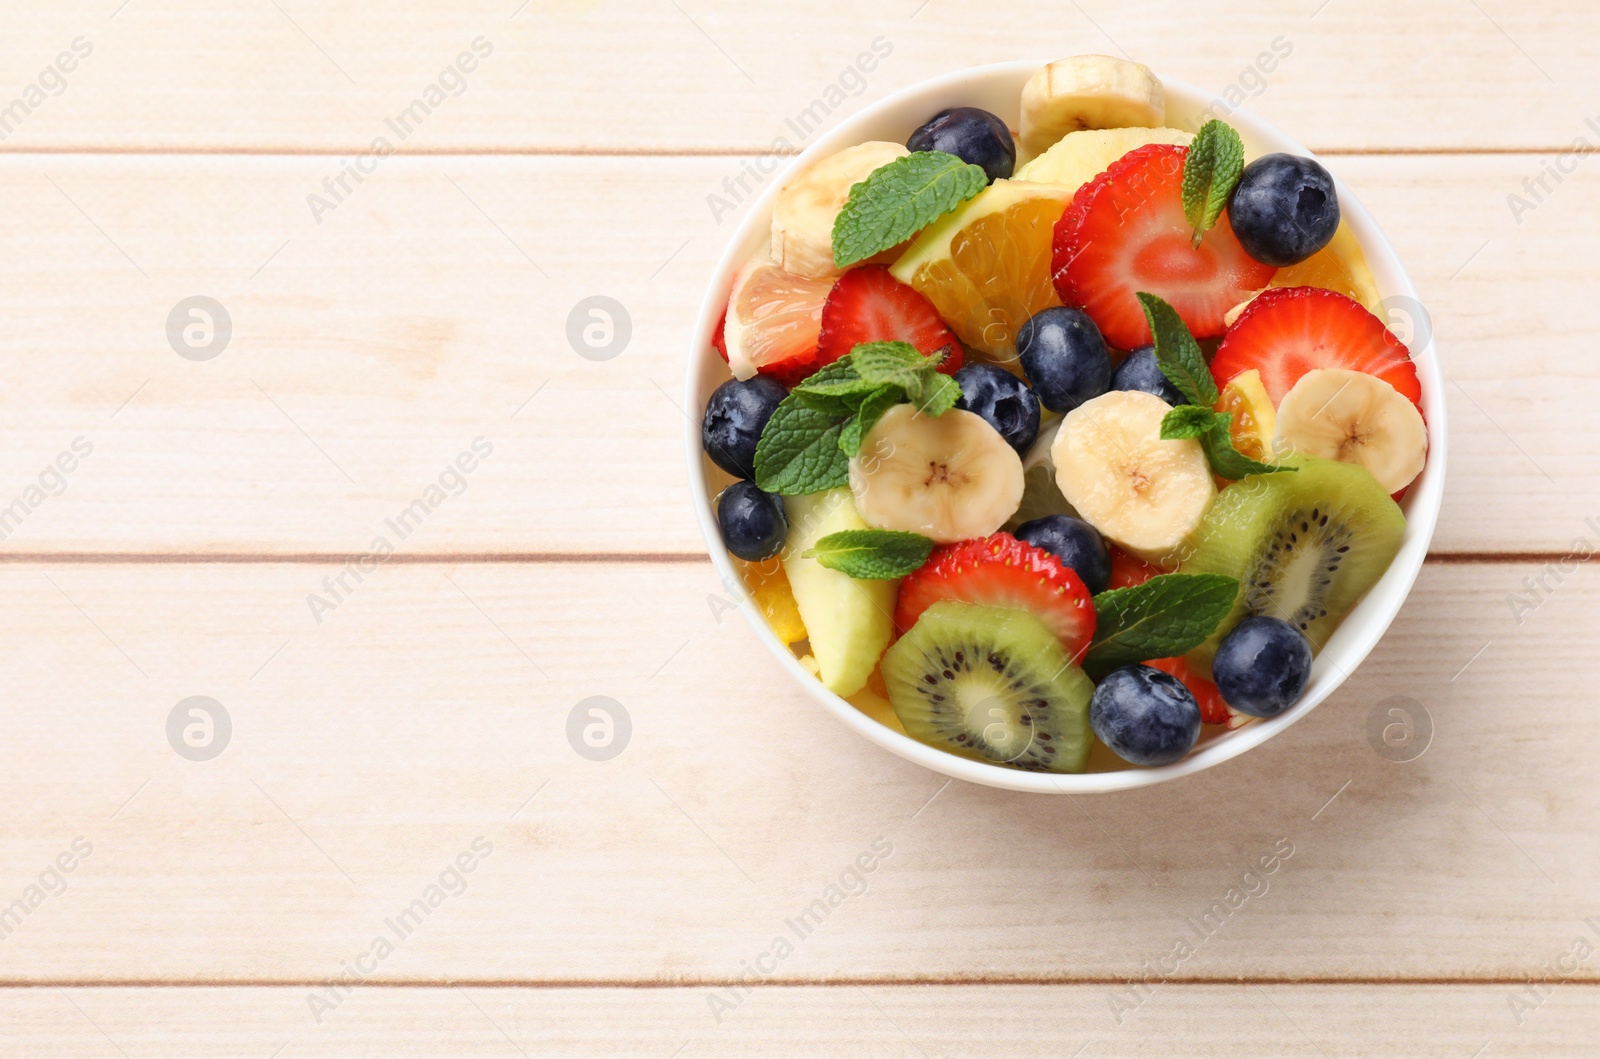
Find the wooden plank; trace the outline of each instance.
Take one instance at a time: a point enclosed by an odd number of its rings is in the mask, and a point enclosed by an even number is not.
[[[327,158],[69,158],[0,160],[0,191],[10,205],[9,252],[0,263],[0,353],[10,367],[0,405],[0,509],[16,498],[80,435],[94,451],[67,479],[67,488],[8,524],[0,552],[362,553],[380,533],[404,553],[700,551],[682,470],[684,346],[710,272],[735,221],[712,222],[703,199],[741,165],[738,159],[392,159],[316,224],[304,201],[338,168]],[[1587,424],[1600,397],[1600,367],[1577,353],[1600,340],[1596,323],[1580,309],[1599,264],[1597,170],[1581,169],[1517,224],[1505,202],[1538,158],[1337,158],[1336,167],[1385,223],[1423,290],[1450,378],[1452,463],[1438,551],[1563,551],[1600,507]],[[169,343],[166,322],[177,304],[197,294],[219,299],[233,319],[231,343],[212,361],[184,360]],[[632,317],[631,343],[612,361],[585,360],[568,342],[567,319],[582,298],[616,297]],[[405,539],[387,529],[480,436],[493,452]]]
[[[1538,570],[1526,564],[1430,565],[1390,634],[1335,698],[1269,744],[1182,784],[1105,797],[1033,798],[946,781],[848,734],[764,656],[706,565],[580,564],[380,566],[316,624],[305,601],[333,571],[313,564],[7,565],[0,568],[0,663],[7,674],[7,736],[0,744],[0,912],[41,885],[39,905],[7,926],[0,979],[12,982],[201,981],[316,982],[358,965],[372,981],[719,984],[759,966],[779,981],[1121,981],[1201,934],[1179,976],[1196,980],[1520,980],[1558,961],[1600,918],[1587,882],[1600,866],[1590,834],[1600,792],[1588,779],[1600,740],[1583,707],[1597,596],[1586,569],[1573,572],[1518,626],[1505,598]],[[631,718],[630,742],[609,762],[582,758],[566,735],[576,705],[596,695],[619,702]],[[220,757],[190,761],[169,744],[168,723],[198,724],[178,703],[198,694],[222,703],[232,727]],[[1419,759],[1397,764],[1368,741],[1371,719],[1399,706],[1431,716],[1432,745]],[[431,896],[437,905],[396,931],[388,922]],[[39,879],[80,838],[71,873]],[[393,935],[392,950],[374,961],[375,939]],[[1591,958],[1573,976],[1600,981]],[[449,874],[464,853],[473,872]]]
[[[1241,1055],[1454,1059],[1478,1054],[1513,1057],[1585,1054],[1600,1027],[1600,1007],[1584,985],[1559,987],[1519,1025],[1509,1013],[1505,986],[1165,986],[1119,1024],[1111,1015],[1105,986],[761,988],[715,1020],[702,989],[588,989],[418,988],[357,990],[317,1021],[309,1014],[306,988],[6,990],[0,999],[8,1030],[0,1055],[37,1057],[159,1054],[170,1058],[280,1054],[288,1059],[365,1054],[392,1056],[488,1056],[556,1054],[575,1057],[680,1056],[946,1056],[956,1059],[1025,1055],[1161,1056],[1227,1059]]]
[[[998,61],[1088,52],[1129,53],[1164,74],[1242,100],[1320,149],[1559,148],[1583,134],[1600,79],[1600,12],[1582,0],[1559,0],[1523,9],[1500,0],[1465,9],[1453,0],[1347,0],[1285,8],[1268,0],[1233,0],[1210,7],[1202,20],[1178,0],[1129,7],[1105,2],[1053,6],[907,1],[885,8],[835,1],[757,8],[727,0],[528,3],[481,0],[442,8],[425,0],[357,0],[328,10],[302,1],[226,8],[196,0],[117,6],[93,0],[68,0],[11,20],[0,53],[10,92],[23,92],[76,39],[93,49],[61,82],[51,75],[0,149],[312,149],[339,154],[366,150],[378,135],[421,150],[767,150],[777,137],[798,140],[784,120],[837,122],[870,102],[938,73]],[[402,141],[385,125],[435,85],[437,107]],[[478,39],[491,53],[461,78],[439,76]],[[852,64],[875,43],[889,54],[864,74]]]

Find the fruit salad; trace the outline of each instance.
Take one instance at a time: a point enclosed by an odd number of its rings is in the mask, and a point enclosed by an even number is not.
[[[821,683],[881,722],[948,753],[1012,768],[1059,773],[1172,764],[1203,740],[1290,709],[1305,691],[1319,650],[1397,556],[1406,522],[1398,501],[1427,461],[1428,431],[1412,354],[1375,313],[1381,299],[1328,171],[1314,159],[1276,153],[1249,158],[1238,132],[1217,119],[1191,130],[1168,127],[1163,85],[1144,65],[1101,55],[1051,62],[1025,84],[1016,130],[994,113],[964,105],[933,114],[901,142],[866,141],[809,163],[777,190],[768,244],[736,269],[713,343],[729,370],[704,407],[702,443],[719,474],[715,519],[757,610]]]

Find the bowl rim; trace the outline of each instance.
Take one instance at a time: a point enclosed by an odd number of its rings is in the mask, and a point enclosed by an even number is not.
[[[695,515],[714,567],[764,647],[813,699],[847,727],[891,753],[949,777],[996,788],[1035,793],[1102,793],[1154,786],[1209,769],[1257,747],[1307,715],[1339,688],[1383,636],[1403,605],[1420,572],[1439,517],[1447,462],[1447,423],[1440,367],[1430,325],[1420,349],[1410,350],[1423,388],[1423,409],[1429,429],[1429,449],[1423,471],[1404,497],[1407,527],[1396,559],[1316,657],[1311,681],[1299,702],[1276,718],[1259,720],[1209,741],[1179,761],[1165,766],[1067,774],[1029,772],[960,757],[888,728],[824,686],[774,634],[744,588],[715,525],[697,414],[686,415],[686,454]],[[1026,77],[1046,64],[1047,60],[1018,60],[961,69],[910,85],[866,106],[827,131],[771,175],[731,235],[711,275],[692,336],[685,384],[686,408],[702,408],[708,373],[724,367],[710,346],[711,331],[720,318],[732,272],[743,261],[757,229],[768,227],[772,202],[785,181],[813,160],[869,138],[857,131],[891,112],[971,85]],[[1396,302],[1417,327],[1426,314],[1415,287],[1393,247],[1363,202],[1334,174],[1342,215],[1356,235],[1386,304]],[[1202,113],[1224,107],[1226,119],[1250,145],[1315,158],[1305,146],[1247,109],[1188,83],[1161,78],[1167,97]],[[922,108],[927,114],[954,103],[927,103]]]

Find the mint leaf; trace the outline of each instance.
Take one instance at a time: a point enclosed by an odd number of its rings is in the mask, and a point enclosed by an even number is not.
[[[981,192],[988,182],[983,169],[944,152],[915,152],[878,168],[864,181],[854,185],[833,226],[832,239],[835,264],[841,269],[902,243],[937,218]]]
[[[1229,428],[1232,417],[1230,413],[1219,413],[1197,405],[1181,405],[1170,410],[1161,422],[1161,439],[1198,439],[1213,472],[1224,478],[1235,481],[1252,474],[1272,473],[1280,471],[1293,471],[1297,468],[1257,461],[1240,453],[1234,446]]]
[[[892,341],[859,344],[853,348],[849,359],[860,378],[876,386],[893,385],[907,391],[920,390],[924,373],[937,367],[938,359],[925,358],[909,343]]]
[[[861,343],[853,349],[849,358],[861,378],[879,386],[894,387],[909,401],[927,414],[938,416],[949,410],[960,397],[959,385],[937,370],[947,354],[943,351],[924,357],[910,344],[902,342]]]
[[[763,430],[755,454],[756,485],[764,491],[786,496],[809,494],[848,484],[848,458],[840,447],[840,436],[848,417],[812,408],[800,395],[792,393],[777,406]]]
[[[884,580],[905,577],[919,568],[926,562],[934,545],[933,540],[915,533],[867,529],[842,531],[822,537],[814,547],[803,553],[804,557],[812,558],[825,567],[842,572],[855,579]]]
[[[910,396],[910,400],[925,414],[937,417],[952,409],[962,396],[961,388],[952,377],[939,373],[933,373],[926,381],[919,394]]]
[[[1139,291],[1138,297],[1152,332],[1157,363],[1166,376],[1190,403],[1210,408],[1216,404],[1219,394],[1200,347],[1175,309],[1159,297]]]
[[[1219,414],[1203,406],[1192,404],[1186,404],[1175,407],[1165,415],[1160,427],[1160,437],[1166,440],[1199,438],[1209,433],[1216,426]],[[1225,427],[1227,417],[1223,417]]]
[[[1096,678],[1124,665],[1183,654],[1204,642],[1233,608],[1240,582],[1224,575],[1175,573],[1156,576],[1141,585],[1103,592],[1093,598],[1097,619],[1096,631],[1082,667]]]
[[[1201,127],[1188,148],[1182,179],[1182,201],[1186,216],[1194,230],[1192,245],[1198,248],[1206,231],[1215,225],[1240,179],[1244,166],[1244,149],[1238,133],[1225,123],[1212,119]]]
[[[1261,462],[1242,454],[1234,447],[1229,428],[1231,414],[1216,414],[1216,423],[1210,430],[1199,436],[1204,451],[1213,471],[1221,477],[1236,481],[1249,475],[1258,474],[1298,471],[1296,467]],[[1163,423],[1163,437],[1165,437],[1165,423]]]
[[[844,426],[839,441],[840,447],[847,456],[854,457],[859,453],[863,441],[877,421],[885,412],[903,399],[903,392],[897,387],[885,386],[868,395],[860,404],[853,417]]]
[[[822,400],[806,400],[807,404],[820,410],[831,410],[838,407],[838,402],[828,399],[858,397],[872,392],[877,386],[861,379],[850,359],[845,357],[826,365],[801,382],[791,393],[800,395],[804,398],[822,398]]]

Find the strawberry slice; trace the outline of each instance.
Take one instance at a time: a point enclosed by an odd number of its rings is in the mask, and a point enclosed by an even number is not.
[[[1267,394],[1276,406],[1301,377],[1315,368],[1340,368],[1372,374],[1386,381],[1421,409],[1421,386],[1408,350],[1373,313],[1346,295],[1315,287],[1272,288],[1252,301],[1228,332],[1210,366],[1219,387],[1246,369],[1257,368]]]
[[[1078,191],[1054,229],[1052,274],[1055,287],[1064,304],[1087,311],[1111,346],[1127,351],[1152,342],[1151,331],[1135,294],[1151,292],[1171,304],[1197,339],[1221,336],[1225,330],[1224,315],[1252,293],[1266,287],[1276,270],[1251,258],[1240,245],[1225,215],[1206,233],[1198,249],[1192,246],[1193,229],[1183,211],[1181,189],[1186,147],[1158,144],[1132,150]]]
[[[1127,553],[1113,545],[1108,545],[1108,552],[1111,562],[1111,574],[1107,590],[1137,586],[1164,572],[1161,568]]]
[[[926,564],[901,582],[895,616],[897,630],[904,634],[930,605],[946,599],[1029,611],[1041,619],[1056,634],[1075,663],[1088,649],[1097,621],[1090,595],[1077,573],[1051,553],[1020,541],[1008,533],[1000,532],[987,537],[937,547]]]
[[[1216,684],[1193,671],[1185,659],[1180,656],[1145,661],[1144,664],[1168,673],[1181,681],[1193,694],[1199,706],[1203,724],[1225,724],[1229,722],[1231,714]]]
[[[942,350],[946,354],[938,370],[951,375],[963,365],[963,348],[958,338],[946,325],[929,299],[916,289],[895,279],[884,265],[866,265],[850,269],[842,275],[829,294],[822,311],[821,333],[817,343],[819,364],[828,364],[848,354],[858,344],[879,341],[903,341],[912,345],[925,356]]]

